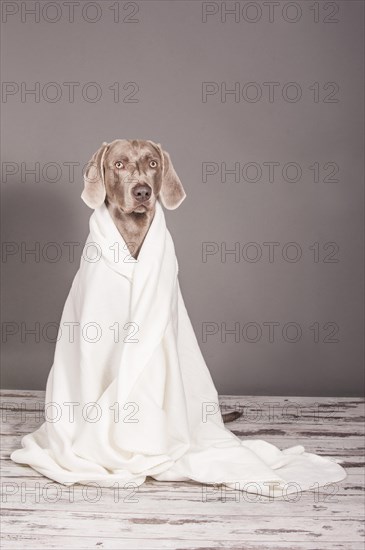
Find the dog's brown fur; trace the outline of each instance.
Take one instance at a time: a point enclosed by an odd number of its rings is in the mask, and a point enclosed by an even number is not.
[[[108,143],[104,142],[100,148],[95,152],[88,164],[84,177],[84,190],[82,194],[82,200],[91,208],[96,208],[105,202],[115,224],[127,245],[133,257],[137,257],[154,216],[156,200],[160,200],[164,207],[171,210],[176,209],[186,197],[182,184],[172,164],[169,154],[161,148],[161,145],[148,140],[132,140],[118,139]],[[230,422],[241,416],[243,412],[233,411],[222,414],[223,422]]]
[[[155,204],[158,197],[167,209],[176,209],[184,199],[186,195],[180,180],[175,171],[168,153],[162,150],[160,145],[151,141],[141,140],[115,140],[109,144],[104,143],[93,156],[90,161],[84,177],[85,187],[82,198],[92,209],[105,202],[116,225],[123,237],[133,257],[137,258],[145,236],[151,224],[155,211]],[[147,186],[150,191],[150,196],[147,200],[141,201],[134,196],[133,192],[141,186]]]

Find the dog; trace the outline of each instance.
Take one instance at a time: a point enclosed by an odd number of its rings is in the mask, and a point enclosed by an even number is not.
[[[104,142],[87,164],[84,176],[84,188],[81,197],[90,208],[94,209],[105,203],[116,226],[123,238],[133,258],[137,259],[145,238],[154,216],[156,201],[159,200],[166,209],[171,210],[178,208],[186,196],[183,186],[174,168],[169,154],[161,148],[161,145],[150,140],[138,140],[116,139],[110,143]],[[222,414],[223,421],[227,423],[235,420],[242,415],[242,411],[233,411]]]

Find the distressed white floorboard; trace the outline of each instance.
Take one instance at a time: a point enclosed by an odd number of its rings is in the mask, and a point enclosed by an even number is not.
[[[102,488],[95,489],[78,485],[65,487],[42,476],[29,467],[13,463],[8,455],[19,446],[22,435],[34,431],[44,420],[44,391],[1,390],[2,435],[1,458],[2,522],[2,549],[9,549],[132,549],[175,549],[196,550],[221,548],[246,550],[341,549],[364,550],[364,402],[360,398],[257,396],[220,396],[220,404],[223,412],[227,409],[241,409],[244,414],[240,419],[226,425],[237,435],[244,438],[261,438],[283,449],[301,443],[307,451],[342,461],[349,476],[344,481],[297,495],[295,499],[276,501],[264,498],[258,500],[252,495],[218,486],[210,486],[192,482],[159,482],[150,478],[142,486],[134,488],[119,487],[119,491]]]

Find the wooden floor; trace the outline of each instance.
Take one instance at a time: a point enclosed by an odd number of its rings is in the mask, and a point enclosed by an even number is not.
[[[2,407],[1,485],[2,493],[2,549],[139,549],[261,549],[328,549],[364,550],[364,401],[358,398],[330,398],[243,396],[220,396],[222,411],[240,407],[244,414],[239,420],[226,425],[238,436],[263,439],[283,449],[298,444],[304,445],[306,451],[341,460],[349,476],[343,481],[320,489],[297,494],[293,499],[275,501],[265,498],[256,501],[253,494],[226,489],[222,492],[194,482],[160,482],[150,479],[136,490],[124,489],[118,492],[103,488],[98,491],[77,484],[69,488],[52,482],[29,467],[13,463],[8,455],[19,446],[22,435],[33,431],[44,422],[43,412],[44,392],[2,390]]]

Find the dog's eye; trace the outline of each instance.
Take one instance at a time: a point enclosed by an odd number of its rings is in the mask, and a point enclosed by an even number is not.
[[[152,168],[156,168],[157,166],[157,162],[155,160],[151,160],[149,164],[150,167]]]
[[[123,168],[123,163],[120,161],[119,161],[115,163],[116,168],[120,169]]]

